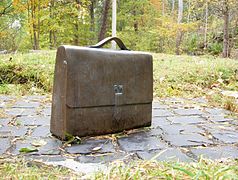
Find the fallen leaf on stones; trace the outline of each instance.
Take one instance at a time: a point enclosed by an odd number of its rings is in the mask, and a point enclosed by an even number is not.
[[[80,137],[76,136],[75,139],[76,144],[81,144],[82,141]]]
[[[102,147],[96,147],[91,150],[93,151],[98,151],[102,149]]]
[[[206,136],[209,138],[207,139],[213,139],[213,136],[211,135]]]
[[[202,104],[199,106],[204,107],[208,107],[208,105],[206,104]]]
[[[224,81],[224,80],[220,78],[216,81],[222,84]]]
[[[162,77],[159,79],[160,83],[164,82],[166,78],[164,77]]]
[[[206,94],[211,95],[212,95],[216,92],[213,91],[210,91]]]
[[[238,99],[238,92],[236,91],[222,91],[221,94],[225,96],[232,97]]]
[[[237,135],[228,134],[228,137],[235,138],[236,136]]]
[[[70,140],[75,137],[71,134],[66,132],[65,133],[65,138],[66,140]]]
[[[220,85],[220,83],[215,83],[211,85],[211,88],[218,88]]]
[[[22,138],[20,136],[19,138],[15,138],[10,142],[13,143],[17,141],[17,140],[21,140]]]
[[[81,138],[77,136],[74,136],[68,133],[65,133],[65,135],[66,141],[63,146],[65,147],[69,144],[81,144],[82,142]]]
[[[181,148],[179,149],[183,152],[188,152],[190,151],[186,148]]]
[[[36,148],[31,147],[27,147],[26,148],[22,148],[18,151],[20,152],[25,153],[37,152],[39,150]]]
[[[31,143],[32,145],[37,147],[46,145],[48,143],[46,141],[42,140],[36,140]]]
[[[207,134],[206,133],[200,132],[199,134],[203,136],[207,136]]]

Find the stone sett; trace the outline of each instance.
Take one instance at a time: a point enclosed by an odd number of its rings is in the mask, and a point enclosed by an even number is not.
[[[166,135],[164,136],[164,140],[170,143],[171,145],[179,147],[196,146],[200,146],[213,144],[213,142],[206,137],[203,136],[199,134],[188,135],[186,134],[182,134],[178,135]]]
[[[136,156],[133,154],[129,154],[121,152],[117,152],[119,153],[110,153],[95,155],[84,155],[78,156],[75,160],[80,162],[83,163],[110,163],[114,161],[125,161],[138,160],[137,156]]]
[[[115,151],[114,147],[111,140],[110,139],[106,139],[98,140],[94,139],[96,140],[87,140],[83,142],[81,143],[83,144],[73,145],[70,147],[66,147],[66,151],[71,154],[83,154],[100,153],[114,153]],[[95,151],[94,149],[99,149]]]
[[[19,100],[21,101],[17,101],[13,106],[10,107],[13,108],[27,108],[25,109],[32,108],[38,108],[40,106],[40,102],[25,101]]]
[[[38,151],[30,153],[26,153],[32,155],[56,155],[60,154],[60,152],[59,148],[61,147],[62,143],[61,141],[55,138],[33,138],[29,137],[23,140],[18,140],[15,144],[15,148],[10,152],[15,155],[21,154],[25,154],[20,152],[21,148],[34,148],[38,149]],[[41,140],[42,140],[47,144],[40,146],[34,146],[33,142],[35,141],[37,142]]]
[[[170,117],[166,118],[173,124],[173,123],[180,124],[195,124],[204,123],[205,121],[206,120],[201,117],[197,116],[177,116],[175,117]]]
[[[166,126],[171,124],[172,123],[165,118],[167,117],[153,117],[151,126],[152,128],[156,128],[162,125],[166,125]]]
[[[179,115],[184,116],[192,116],[201,115],[204,113],[200,110],[196,109],[175,109],[174,112]]]
[[[162,117],[173,116],[174,115],[171,111],[164,109],[153,109],[152,112],[152,116],[155,117]]]
[[[11,144],[10,143],[10,139],[8,138],[0,138],[0,155],[5,154],[3,153],[7,153],[5,152],[10,148]]]
[[[151,159],[159,161],[173,161],[178,162],[176,161],[185,162],[192,162],[193,160],[179,150],[180,149],[174,148],[168,148],[168,149],[152,151],[138,151],[137,153],[139,157],[140,158],[144,160],[151,160]]]
[[[41,113],[43,116],[50,116],[51,114],[51,107],[47,107],[43,109]]]
[[[51,109],[50,104],[45,102],[47,97],[39,96],[26,96],[17,100],[15,104],[16,97],[10,97],[0,96],[0,107],[9,117],[0,119],[0,154],[11,152],[14,156],[20,154],[19,150],[24,147],[34,146],[31,142],[42,140],[46,142],[44,145],[37,147],[38,151],[27,155],[26,157],[33,158],[48,158],[56,162],[58,157],[61,162],[67,155],[75,160],[85,164],[90,163],[108,163],[113,161],[117,161],[129,162],[138,158],[148,160],[156,156],[155,160],[162,161],[183,161],[190,162],[194,160],[189,157],[181,150],[185,147],[188,148],[191,156],[198,157],[203,154],[205,157],[213,159],[230,157],[237,158],[238,154],[237,140],[238,138],[238,119],[230,116],[231,112],[218,108],[208,108],[202,105],[207,102],[202,98],[193,100],[193,99],[188,100],[181,98],[172,98],[164,99],[159,102],[153,102],[153,110],[152,127],[127,132],[124,137],[119,137],[112,142],[111,137],[110,139],[99,137],[84,140],[82,144],[63,147],[63,142],[51,136],[50,129],[50,121]],[[12,126],[9,122],[12,120],[16,126]],[[204,136],[209,133],[212,136]],[[12,108],[8,107],[12,104]]]
[[[214,115],[206,117],[207,119],[208,120],[214,123],[224,122],[228,122],[234,120],[231,118],[227,118],[223,115]]]
[[[134,151],[134,152],[137,151],[151,150],[158,149],[162,149],[167,147],[168,146],[157,137],[147,136],[145,133],[141,132],[143,133],[138,133],[132,134],[127,137],[119,138],[118,140],[119,146],[120,146],[122,150],[129,152]]]
[[[25,109],[27,108],[7,108],[9,109],[5,109],[6,114],[9,116],[17,116],[15,117],[24,116],[30,116],[37,115],[37,109],[31,108]]]
[[[48,115],[47,117],[43,116],[21,116],[23,117],[18,117],[17,120],[21,125],[28,126],[42,126],[40,125],[45,126],[50,125],[50,118]]]
[[[26,127],[18,126],[20,127],[14,126],[2,126],[4,127],[0,127],[0,137],[21,137],[26,135],[28,128]]]
[[[10,121],[10,119],[8,118],[0,118],[0,126],[7,126]]]
[[[212,115],[227,115],[231,114],[231,112],[227,110],[218,108],[205,108],[205,111]]]
[[[201,157],[202,156],[205,158],[211,159],[213,160],[225,158],[234,158],[232,159],[238,158],[238,147],[232,146],[220,146],[216,147],[211,147],[195,148],[191,149],[191,152],[197,156],[197,158]]]
[[[235,132],[223,130],[224,131],[216,131],[212,132],[214,131],[211,132],[212,136],[223,143],[238,143],[238,132]]]
[[[36,127],[33,131],[31,135],[33,137],[47,137],[51,135],[50,130],[50,126],[38,126],[40,127]]]
[[[154,110],[159,109],[167,109],[170,107],[166,105],[165,105],[160,102],[153,102],[152,106]]]
[[[170,124],[172,125],[167,126],[169,125],[163,125],[159,126],[163,131],[166,134],[170,135],[187,134],[199,134],[204,133],[204,130],[203,130],[197,126],[196,125],[192,125],[188,124],[187,125],[175,124]]]

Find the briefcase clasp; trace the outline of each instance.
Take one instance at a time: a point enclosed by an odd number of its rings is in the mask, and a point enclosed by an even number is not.
[[[122,102],[123,90],[123,85],[114,85],[113,87],[115,95],[115,99],[113,100],[115,100],[114,115],[114,120],[119,121],[121,118],[121,112],[122,110],[120,106],[124,103]]]

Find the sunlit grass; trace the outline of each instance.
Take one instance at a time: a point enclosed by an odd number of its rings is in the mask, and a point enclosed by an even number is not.
[[[156,97],[167,97],[174,96],[191,97],[195,97],[207,95],[208,91],[212,90],[214,88],[230,90],[238,90],[238,81],[236,73],[238,69],[238,60],[217,58],[210,56],[194,57],[196,56],[180,56],[159,54],[155,54],[154,67],[154,92]]]
[[[221,91],[224,90],[238,91],[238,60],[218,58],[211,56],[202,56],[200,57],[183,55],[179,56],[163,54],[153,54],[154,58],[154,98],[162,98],[174,96],[188,98],[205,96],[209,100],[211,105],[220,106],[224,107],[227,109],[237,112],[238,106],[234,100],[221,96]],[[56,51],[43,51],[39,53],[24,53],[0,55],[0,94],[22,95],[37,94],[46,94],[52,93],[54,68]]]
[[[35,94],[39,94],[50,93],[52,90],[53,82],[53,78],[55,58],[55,51],[44,51],[40,53],[32,53],[22,54],[20,53],[16,54],[12,54],[0,55],[0,94],[11,94],[16,95]]]
[[[90,174],[86,174],[76,173],[72,171],[65,168],[59,167],[55,167],[46,165],[38,161],[28,161],[18,157],[16,157],[9,159],[5,159],[1,158],[0,163],[0,175],[6,179],[86,179],[98,179],[96,180],[111,179],[125,180],[134,179],[238,179],[238,162],[234,160],[213,161],[211,160],[201,158],[199,162],[184,163],[178,162],[169,162],[147,161],[134,161],[129,164],[119,162],[115,162],[109,165],[107,169],[103,171],[97,172]]]
[[[238,163],[235,161],[231,161],[223,162],[207,160],[202,159],[197,163],[188,163],[168,162],[146,161],[133,162],[133,164],[127,165],[123,165],[125,164],[111,166],[109,171],[96,174],[95,178],[98,179],[184,179],[238,179]]]
[[[56,179],[54,180],[63,179],[68,179],[73,176],[75,180],[77,175],[73,172],[65,168],[49,166],[39,162],[35,161],[27,161],[22,158],[16,157],[12,157],[14,158],[1,158],[0,163],[0,173],[1,177],[0,179],[32,179],[30,180],[39,179]]]

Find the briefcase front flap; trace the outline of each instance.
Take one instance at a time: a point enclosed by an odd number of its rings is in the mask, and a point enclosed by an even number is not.
[[[145,53],[129,51],[122,51],[103,49],[96,49],[83,47],[69,46],[65,46],[66,57],[67,71],[67,79],[66,102],[68,107],[76,108],[83,107],[96,107],[100,106],[123,105],[140,104],[152,102],[153,96],[153,79],[152,56]]]

